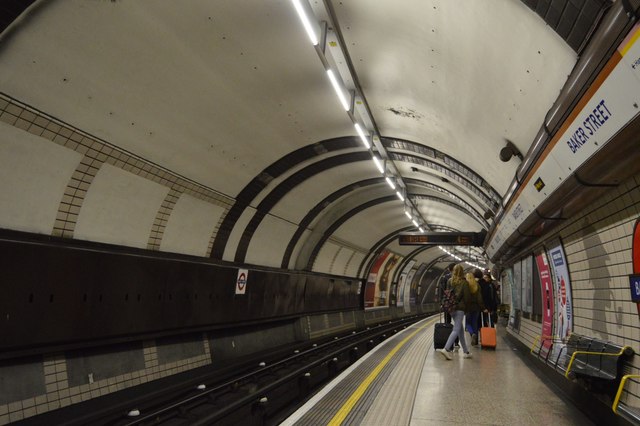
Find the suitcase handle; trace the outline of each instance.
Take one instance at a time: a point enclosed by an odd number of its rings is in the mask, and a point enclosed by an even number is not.
[[[492,324],[490,312],[487,312],[487,313],[489,320],[489,326],[492,327],[494,326]],[[482,312],[482,317],[484,316],[484,312]]]

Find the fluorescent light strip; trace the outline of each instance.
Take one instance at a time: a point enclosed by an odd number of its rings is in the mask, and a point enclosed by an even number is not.
[[[404,212],[406,216],[407,216],[409,220],[412,220],[412,218],[411,214],[407,211]]]
[[[419,226],[415,219],[412,219],[412,223],[413,223],[415,227],[419,227]]]
[[[423,228],[422,227],[418,227],[419,231],[423,233],[425,232]]]
[[[342,88],[332,70],[328,69],[327,73],[332,85],[345,111],[349,111],[350,108],[349,103]]]
[[[384,174],[384,168],[381,162],[378,158],[377,156],[373,155],[372,158],[377,168],[380,172],[382,174]]]
[[[319,40],[310,18],[306,12],[302,2],[307,0],[292,0],[297,13],[310,40],[315,47],[319,44]],[[350,104],[344,91],[333,72],[330,68],[327,73],[333,87],[345,111],[350,111]],[[355,128],[363,143],[366,149],[370,149],[371,145],[363,130],[358,123],[355,123]],[[373,160],[380,173],[384,174],[384,168],[377,157],[373,155]],[[395,190],[395,185],[389,177],[385,177],[386,180],[392,190]],[[396,190],[396,194],[401,201],[404,202],[404,198],[400,192]],[[415,225],[421,232],[425,231],[412,219]],[[409,216],[410,220],[412,216],[405,212]]]
[[[312,26],[309,18],[305,12],[301,2],[301,0],[293,0],[294,6],[312,43],[314,46],[318,45],[319,41],[315,31]]]
[[[392,180],[388,177],[385,178],[385,179],[388,184],[391,188],[393,190],[395,190],[395,185]]]
[[[365,147],[365,148],[369,149],[370,148],[370,144],[367,137],[364,132],[359,123],[355,123],[354,126],[363,143]]]

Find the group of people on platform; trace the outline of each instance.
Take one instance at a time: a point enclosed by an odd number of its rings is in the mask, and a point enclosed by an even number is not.
[[[472,346],[478,345],[478,335],[480,327],[494,327],[497,320],[497,309],[500,302],[499,286],[492,278],[490,272],[476,269],[465,274],[464,267],[460,264],[451,263],[439,283],[438,291],[441,303],[447,289],[453,290],[456,298],[457,304],[451,313],[445,312],[445,322],[450,324],[453,320],[453,328],[444,347],[436,350],[447,359],[452,359],[452,353],[455,343],[459,342],[464,354],[463,358],[470,358],[471,354],[465,340],[464,330],[470,333]]]

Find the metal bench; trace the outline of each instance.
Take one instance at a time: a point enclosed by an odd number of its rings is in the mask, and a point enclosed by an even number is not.
[[[579,382],[590,391],[606,394],[613,398],[617,391],[623,374],[624,362],[634,354],[633,348],[573,333],[566,342],[561,341],[557,336],[539,336],[534,342],[531,348],[531,353],[537,356],[542,361],[549,365],[569,379]]]
[[[581,382],[587,389],[597,392],[607,394],[613,398],[617,391],[623,374],[623,369],[625,361],[634,355],[634,350],[628,346],[622,346],[618,344],[572,333],[566,344],[565,354],[559,362],[563,362],[566,378]]]
[[[640,424],[640,409],[633,407],[627,405],[621,402],[621,397],[625,389],[625,386],[628,380],[635,380],[640,379],[640,375],[636,375],[630,374],[622,377],[619,387],[612,405],[612,409],[614,413],[624,418],[634,424]]]
[[[605,379],[608,380],[615,380],[621,371],[623,362],[634,354],[633,348],[626,346],[621,346],[612,342],[607,342],[580,335],[573,333],[567,343],[567,348],[565,358],[567,359],[565,376],[568,378],[574,378],[578,376],[585,376]]]

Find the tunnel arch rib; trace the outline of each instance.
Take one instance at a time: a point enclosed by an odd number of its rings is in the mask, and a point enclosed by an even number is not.
[[[327,153],[337,153],[334,156],[320,160],[307,166],[287,178],[264,197],[257,207],[257,211],[243,231],[239,243],[235,250],[234,261],[241,263],[245,261],[248,249],[254,234],[261,222],[276,204],[293,188],[307,179],[333,167],[357,161],[370,160],[369,153],[365,151],[340,154],[339,151],[357,148],[358,144],[354,137],[341,137],[312,144],[291,153],[271,165],[255,178],[241,191],[232,207],[222,221],[211,250],[211,257],[222,259],[231,234],[242,214],[268,185],[274,179],[283,175],[302,164]],[[456,160],[432,148],[413,142],[384,138],[386,145],[390,148],[406,150],[430,157],[437,161],[428,161],[420,156],[390,152],[390,159],[428,167],[452,177],[470,190],[467,194],[489,209],[493,208],[492,201],[498,194],[479,175]],[[460,211],[460,206],[486,229],[488,225],[479,212],[455,193],[432,183],[415,178],[407,178],[407,183],[416,183],[447,195],[459,204],[450,204]],[[293,247],[289,245],[286,249],[281,264],[284,268],[289,263]],[[313,220],[313,214],[321,211],[318,205],[309,211],[312,216],[307,215],[302,222],[308,223]],[[300,223],[296,235],[307,226]]]

